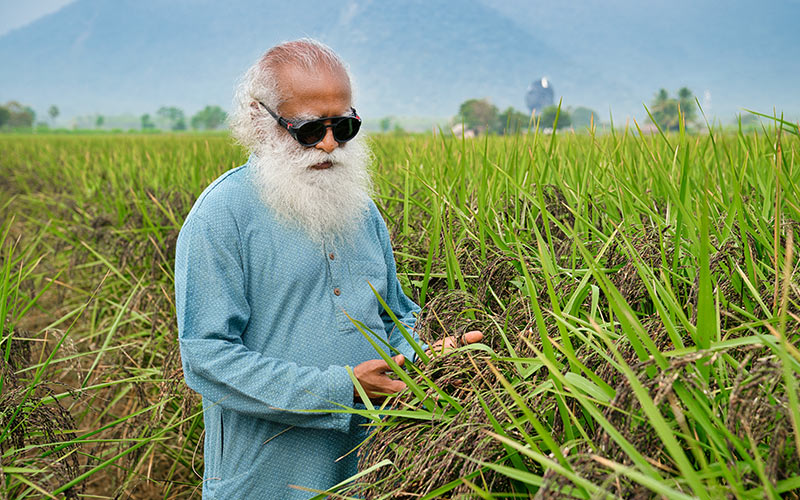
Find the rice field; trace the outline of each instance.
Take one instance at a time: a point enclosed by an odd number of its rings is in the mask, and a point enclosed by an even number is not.
[[[399,276],[407,294],[424,307],[417,327],[425,342],[479,328],[485,341],[396,369],[410,388],[382,405],[355,411],[371,420],[376,430],[360,449],[362,473],[336,489],[335,498],[398,499],[467,498],[702,498],[800,498],[800,262],[795,242],[800,241],[800,129],[778,121],[758,131],[639,136],[634,126],[605,134],[541,133],[462,140],[451,136],[373,137],[375,197],[392,235]],[[196,196],[219,174],[244,162],[246,154],[222,135],[0,135],[0,323],[2,327],[0,430],[2,498],[199,498],[203,459],[201,400],[183,383],[174,315],[173,262],[177,233]]]

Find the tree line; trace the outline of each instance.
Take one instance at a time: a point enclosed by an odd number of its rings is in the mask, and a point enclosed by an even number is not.
[[[221,107],[217,106],[207,106],[189,118],[189,124],[193,130],[215,130],[221,127],[227,119],[227,115]],[[171,130],[176,131],[187,130],[187,122],[185,114],[180,108],[172,106],[170,107],[163,106],[157,110],[156,115]],[[150,114],[145,114],[141,116],[141,127],[143,130],[156,129],[156,124]]]
[[[658,126],[663,130],[669,130],[676,131],[680,129],[681,121],[684,126],[693,124],[696,120],[698,108],[695,97],[691,91],[687,87],[683,87],[677,91],[677,97],[671,97],[666,89],[662,88],[656,93],[649,106],[649,121]]]
[[[538,111],[532,116],[510,107],[502,112],[487,99],[469,99],[461,104],[457,115],[454,120],[455,127],[463,124],[464,129],[479,134],[492,133],[501,135],[526,130],[537,125],[542,129],[559,129],[570,127],[583,130],[599,123],[599,116],[594,110],[581,106],[575,108],[556,106],[550,106]],[[666,89],[660,89],[654,96],[647,108],[649,122],[666,131],[677,131],[682,126],[695,126],[698,116],[698,107],[696,98],[690,89],[682,87],[673,98]]]
[[[220,106],[209,105],[188,118],[182,109],[172,106],[163,106],[157,110],[155,114],[145,113],[138,118],[138,124],[142,130],[155,130],[161,128],[176,131],[181,131],[190,129],[199,130],[215,130],[221,128],[227,120],[227,114]],[[55,105],[51,105],[46,112],[51,121],[36,121],[37,116],[33,108],[16,101],[10,101],[0,106],[0,130],[30,129],[35,128],[47,128],[51,125],[55,125],[55,120],[60,114],[59,108]],[[96,115],[92,118],[94,129],[103,129],[109,125],[109,117],[102,115]]]
[[[0,128],[31,128],[35,120],[36,114],[34,110],[30,107],[22,104],[17,101],[10,101],[0,107]]]
[[[463,124],[464,128],[479,134],[490,133],[503,135],[516,133],[538,125],[542,129],[559,129],[572,126],[578,128],[586,128],[598,123],[598,115],[594,110],[582,106],[574,108],[569,108],[557,106],[549,106],[538,112],[530,114],[524,113],[511,107],[501,111],[487,99],[469,99],[460,105],[458,114],[454,120],[456,126]]]

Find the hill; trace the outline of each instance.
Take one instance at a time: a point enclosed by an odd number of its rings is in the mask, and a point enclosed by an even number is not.
[[[0,99],[18,98],[40,110],[57,103],[63,114],[144,112],[162,105],[175,105],[191,112],[207,104],[229,105],[235,78],[268,47],[282,40],[312,35],[335,48],[351,66],[357,85],[357,103],[364,116],[402,115],[449,116],[457,111],[459,103],[470,97],[488,97],[501,106],[524,107],[524,91],[531,80],[543,74],[558,75],[562,81],[579,73],[578,68],[557,50],[492,9],[472,0],[460,2],[457,8],[445,1],[368,2],[364,3],[315,1],[298,3],[246,0],[225,2],[169,0],[79,0],[57,12],[0,38],[0,57],[3,67],[15,69],[2,83]]]
[[[513,106],[524,111],[524,93],[530,81],[546,75],[567,106],[589,106],[604,115],[612,108],[619,122],[626,116],[644,117],[643,104],[662,86],[673,92],[684,85],[692,89],[709,112],[727,120],[744,106],[768,112],[774,108],[797,114],[800,110],[800,96],[790,83],[800,79],[800,58],[793,57],[792,23],[800,16],[800,3],[782,0],[769,9],[739,0],[724,4],[678,0],[667,5],[646,5],[628,1],[563,4],[523,0],[401,1],[393,2],[312,0],[300,3],[247,0],[233,0],[223,3],[206,0],[77,0],[62,9],[0,37],[0,65],[5,71],[0,85],[0,101],[17,99],[33,106],[42,117],[51,103],[60,107],[63,118],[94,113],[113,114],[152,112],[162,105],[175,105],[191,114],[209,103],[228,107],[236,78],[268,47],[282,40],[311,36],[328,43],[350,63],[357,85],[359,111],[369,120],[389,115],[402,116],[449,117],[467,98],[488,97],[501,108]]]

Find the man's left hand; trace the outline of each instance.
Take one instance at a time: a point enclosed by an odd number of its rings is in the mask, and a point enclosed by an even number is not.
[[[445,353],[456,348],[481,341],[483,338],[483,332],[475,330],[466,333],[459,337],[453,336],[448,336],[433,343],[426,352],[427,355],[437,355]]]

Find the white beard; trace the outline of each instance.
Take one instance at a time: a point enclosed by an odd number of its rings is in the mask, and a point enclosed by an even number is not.
[[[253,179],[263,201],[285,222],[303,229],[312,241],[317,243],[347,241],[363,221],[367,213],[372,185],[368,168],[371,158],[371,153],[363,137],[357,137],[338,147],[330,154],[318,149],[303,147],[284,131],[275,127],[264,133],[263,141],[253,151],[255,157],[251,161]],[[327,161],[332,163],[331,168],[315,170],[308,167]]]

